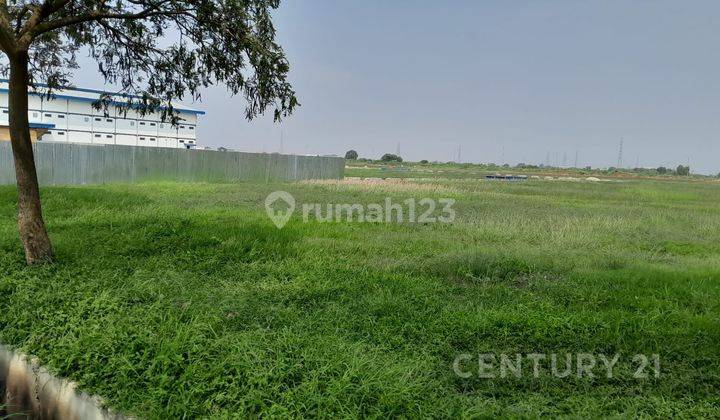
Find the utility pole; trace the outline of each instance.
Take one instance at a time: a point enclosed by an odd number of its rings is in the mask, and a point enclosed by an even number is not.
[[[281,127],[280,146],[279,154],[280,153],[281,155],[284,151],[284,131]]]
[[[621,168],[622,167],[623,157],[623,139],[621,138],[619,146],[618,160],[617,164],[617,168]]]
[[[578,168],[578,153],[580,153],[576,150],[575,154],[574,163],[574,168]]]

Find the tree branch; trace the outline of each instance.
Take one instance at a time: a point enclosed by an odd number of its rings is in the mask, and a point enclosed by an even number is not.
[[[0,46],[5,53],[8,54],[14,52],[16,45],[15,38],[13,34],[11,20],[6,0],[0,0]]]
[[[162,5],[167,3],[171,0],[164,0],[139,12],[132,13],[105,12],[94,10],[85,14],[44,22],[37,25],[33,31],[33,36],[37,36],[50,31],[82,23],[96,21],[104,19],[137,20],[144,19],[155,16],[170,16],[179,15],[187,13],[191,9],[163,10],[160,9]],[[68,0],[60,0],[67,2]]]

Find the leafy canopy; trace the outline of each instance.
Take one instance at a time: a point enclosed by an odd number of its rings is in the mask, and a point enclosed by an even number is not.
[[[10,61],[26,55],[29,67],[29,84],[45,83],[51,90],[68,86],[72,70],[78,67],[76,58],[79,52],[87,52],[97,63],[99,71],[107,83],[120,87],[119,93],[126,96],[143,114],[164,104],[172,110],[170,101],[188,96],[195,100],[200,98],[200,88],[220,82],[224,83],[233,94],[242,94],[247,101],[245,116],[249,119],[261,114],[268,108],[273,109],[276,121],[292,112],[299,103],[287,78],[289,64],[280,45],[275,40],[276,33],[270,13],[279,6],[280,0],[114,0],[38,0],[26,1],[0,0],[0,47]],[[3,69],[6,74],[9,68],[6,64]]]
[[[397,155],[388,153],[383,155],[382,156],[380,160],[384,162],[403,162],[403,158]]]

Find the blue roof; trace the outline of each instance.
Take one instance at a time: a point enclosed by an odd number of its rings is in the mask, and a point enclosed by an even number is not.
[[[40,123],[31,123],[33,122],[29,123],[29,128],[49,129],[57,127],[54,125],[56,124]]]
[[[130,98],[141,99],[141,97],[135,95],[119,94],[114,94],[110,92],[99,90],[84,88],[64,87],[58,90],[72,90],[82,92],[98,94],[98,95],[107,94],[117,96],[121,96]],[[54,94],[54,97],[62,99],[67,99],[78,100],[88,102],[95,102],[97,99],[61,94]],[[174,110],[181,112],[193,113],[197,115],[205,115],[204,111],[174,107]],[[108,102],[112,105],[126,105],[122,102],[112,100]],[[0,88],[0,92],[6,93],[10,91],[6,88]],[[0,78],[0,82],[8,83],[10,81],[4,78]],[[34,92],[29,92],[29,95],[41,96],[41,94]],[[47,87],[47,84],[37,83],[38,86]],[[166,107],[162,106],[158,109],[169,109]]]

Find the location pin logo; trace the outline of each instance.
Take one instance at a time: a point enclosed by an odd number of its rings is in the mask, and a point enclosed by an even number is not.
[[[274,224],[280,229],[288,222],[295,209],[296,203],[294,198],[290,193],[283,191],[274,191],[267,196],[265,202],[265,207],[268,215]]]

